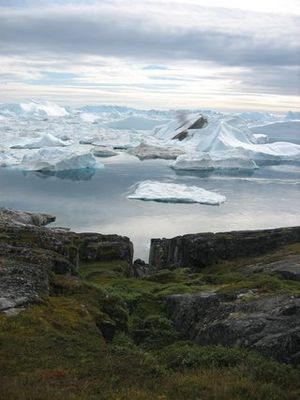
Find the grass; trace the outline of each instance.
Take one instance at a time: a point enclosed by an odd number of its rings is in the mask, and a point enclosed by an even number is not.
[[[227,292],[255,289],[254,296],[267,296],[273,293],[300,293],[299,283],[286,280],[271,274],[257,274],[244,277],[239,268],[246,264],[246,259],[214,266],[199,273],[193,273],[189,269],[165,270],[142,279],[127,278],[128,266],[122,262],[88,263],[80,266],[79,277],[69,278],[58,274],[52,277],[50,298],[43,304],[33,306],[13,318],[0,314],[0,399],[11,400],[198,400],[294,400],[300,397],[299,371],[281,363],[263,357],[258,354],[241,349],[214,346],[202,347],[186,341],[176,332],[165,311],[164,296],[175,293],[193,293],[205,290],[211,290]],[[101,320],[110,320],[116,328],[116,334],[112,341],[105,341],[98,326]],[[284,254],[292,254],[299,250],[297,246],[288,246],[281,251],[257,259],[252,263],[274,261]]]

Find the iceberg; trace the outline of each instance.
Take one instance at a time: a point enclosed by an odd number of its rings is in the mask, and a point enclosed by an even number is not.
[[[251,171],[258,168],[257,164],[252,160],[242,153],[238,151],[222,151],[224,152],[206,153],[195,153],[184,155],[179,156],[174,163],[170,164],[171,167],[176,170],[204,171],[210,171],[223,169],[224,170]]]
[[[0,148],[0,167],[8,167],[13,166],[18,164],[19,160],[8,152],[6,149],[2,148]]]
[[[205,189],[195,186],[188,186],[184,184],[167,183],[156,181],[147,180],[139,183],[134,189],[133,193],[129,194],[126,198],[132,199],[136,199],[148,201],[152,201],[172,203],[197,203],[211,205],[219,205],[226,201],[226,197],[217,193],[205,190]]]
[[[44,148],[25,154],[19,166],[20,169],[31,171],[58,171],[73,170],[89,168],[104,168],[103,164],[97,163],[93,155],[89,152],[66,148]]]
[[[273,123],[270,123],[262,125],[257,125],[250,128],[254,134],[266,134],[272,142],[277,141],[288,141],[294,143],[300,144],[300,120],[288,120],[286,121],[277,122]]]
[[[52,102],[47,101],[43,102],[31,101],[32,102],[25,103],[21,103],[20,106],[23,111],[27,113],[40,114],[45,115],[51,117],[63,117],[68,115],[68,113],[66,109]]]
[[[35,149],[49,147],[63,147],[68,146],[66,142],[61,140],[50,134],[46,134],[36,140],[30,140],[22,144],[18,144],[14,145],[11,146],[12,149]]]

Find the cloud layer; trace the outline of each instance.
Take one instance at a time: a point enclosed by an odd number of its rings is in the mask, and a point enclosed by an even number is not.
[[[270,13],[219,7],[212,0],[213,7],[208,7],[210,2],[158,1],[113,0],[100,2],[90,1],[80,2],[12,1],[0,4],[0,45],[0,55],[1,59],[0,80],[8,98],[15,99],[18,85],[21,97],[28,96],[32,87],[32,98],[43,87],[47,93],[53,85],[66,85],[66,95],[60,94],[61,99],[67,101],[72,88],[77,93],[77,102],[88,101],[86,91],[98,91],[102,103],[107,92],[110,102],[115,93],[116,102],[129,103],[132,95],[140,93],[141,101],[156,106],[154,99],[146,94],[161,92],[166,100],[169,93],[177,93],[178,101],[173,100],[175,105],[182,106],[190,92],[192,99],[195,94],[194,89],[198,90],[198,101],[207,104],[206,96],[230,97],[230,108],[234,103],[234,96],[238,99],[248,94],[248,100],[244,101],[245,107],[253,107],[253,95],[264,96],[266,103],[265,108],[278,107],[281,99],[284,107],[296,108],[299,92],[300,45],[297,38],[300,34],[300,18],[298,14]],[[124,95],[122,90],[125,86],[131,95]],[[224,107],[216,97],[217,107]],[[106,84],[115,85],[109,92]],[[95,92],[90,101],[95,101]]]

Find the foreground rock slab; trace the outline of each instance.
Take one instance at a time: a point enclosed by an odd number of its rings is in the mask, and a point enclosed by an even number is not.
[[[188,338],[200,345],[221,345],[233,347],[243,347],[258,351],[263,354],[285,362],[296,364],[300,364],[300,297],[285,295],[281,295],[245,301],[242,296],[235,294],[204,293],[197,294],[181,294],[169,296],[167,300],[167,306],[168,312],[178,330]]]

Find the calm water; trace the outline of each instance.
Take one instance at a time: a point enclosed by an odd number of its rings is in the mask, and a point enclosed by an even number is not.
[[[166,161],[145,161],[141,162],[124,154],[119,156],[104,160],[107,168],[93,172],[84,172],[64,174],[60,176],[48,176],[37,173],[30,173],[0,168],[0,206],[32,211],[44,211],[57,216],[56,226],[66,226],[78,231],[93,231],[103,233],[114,233],[129,236],[135,245],[135,257],[148,258],[150,239],[154,237],[171,237],[182,234],[210,231],[219,231],[300,225],[300,167],[286,165],[262,168],[250,176],[223,176],[217,175],[203,176],[195,174],[179,174],[168,167]],[[192,184],[223,194],[227,197],[227,201],[219,206],[212,206],[196,204],[169,204],[126,199],[126,194],[135,183],[147,179]]]

